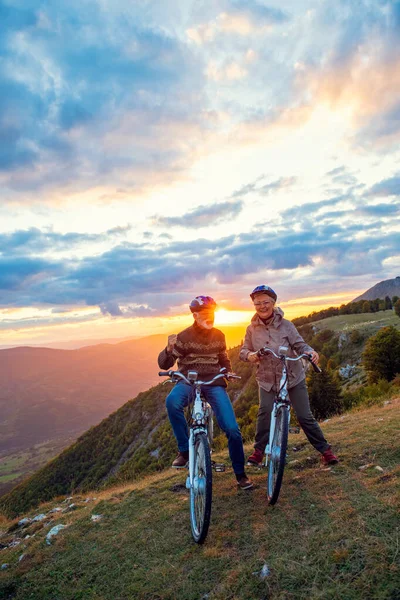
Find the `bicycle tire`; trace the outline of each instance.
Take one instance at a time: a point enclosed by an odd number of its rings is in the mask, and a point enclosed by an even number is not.
[[[190,488],[190,516],[192,536],[195,542],[199,544],[203,543],[207,535],[211,516],[212,492],[212,469],[210,451],[206,433],[203,432],[196,434],[194,442],[194,461],[193,484]]]
[[[288,412],[286,408],[280,407],[277,412],[275,424],[275,429],[272,443],[271,454],[268,467],[267,492],[268,500],[270,505],[274,505],[278,499],[281,487],[286,459],[287,446],[288,440]]]

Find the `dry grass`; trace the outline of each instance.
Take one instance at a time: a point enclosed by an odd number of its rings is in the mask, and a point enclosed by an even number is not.
[[[341,464],[329,470],[320,468],[317,455],[302,435],[290,436],[289,458],[300,461],[286,468],[281,496],[275,507],[267,506],[265,494],[266,473],[260,469],[250,473],[256,485],[252,492],[237,491],[232,471],[214,474],[213,514],[208,537],[203,546],[197,546],[191,540],[188,513],[187,492],[181,485],[186,475],[169,469],[130,484],[87,495],[96,498],[85,504],[83,496],[72,499],[79,507],[76,511],[55,516],[52,525],[59,522],[68,525],[49,547],[44,540],[48,528],[36,524],[36,536],[23,540],[17,548],[2,550],[1,563],[9,563],[10,567],[2,573],[0,592],[4,598],[42,600],[202,600],[300,600],[304,599],[345,600],[398,600],[400,587],[399,564],[399,505],[398,484],[399,468],[398,425],[400,421],[400,399],[396,398],[389,404],[333,418],[323,425],[324,432],[341,458]],[[270,574],[263,580],[258,574],[266,563]],[[43,505],[31,515],[47,511],[56,502]],[[92,513],[103,514],[102,520],[94,524],[90,519]],[[16,522],[3,520],[0,525],[4,532]],[[9,540],[18,534],[14,531],[4,535],[1,541]],[[226,452],[222,452],[216,459],[227,461]]]

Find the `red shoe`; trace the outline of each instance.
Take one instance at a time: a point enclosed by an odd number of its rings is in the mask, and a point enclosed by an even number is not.
[[[263,460],[264,454],[261,450],[257,449],[255,449],[252,454],[248,457],[247,461],[247,465],[254,466],[260,466]]]
[[[339,462],[338,458],[334,455],[330,448],[323,453],[322,452],[321,460],[324,466],[325,465],[333,465],[338,463]]]

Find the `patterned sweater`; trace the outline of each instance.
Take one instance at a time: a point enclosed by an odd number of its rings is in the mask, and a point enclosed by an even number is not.
[[[231,364],[226,351],[226,345],[225,336],[220,330],[213,328],[209,330],[202,328],[195,323],[178,334],[176,343],[172,352],[168,352],[166,347],[159,355],[158,360],[159,367],[166,370],[171,368],[177,359],[177,366],[179,371],[186,375],[189,370],[198,371],[200,379],[207,381],[213,378],[224,366],[231,372]],[[226,386],[225,380],[221,378],[214,385]]]

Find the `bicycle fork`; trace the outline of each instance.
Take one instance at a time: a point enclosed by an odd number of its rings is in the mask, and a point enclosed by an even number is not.
[[[275,430],[276,424],[276,417],[277,413],[280,408],[283,408],[287,411],[288,427],[290,423],[290,407],[287,403],[281,402],[275,402],[271,417],[269,440],[265,450],[265,467],[267,467],[269,459],[275,460],[279,460],[280,454],[280,447],[275,447],[274,451],[276,455],[272,457],[272,449]]]

